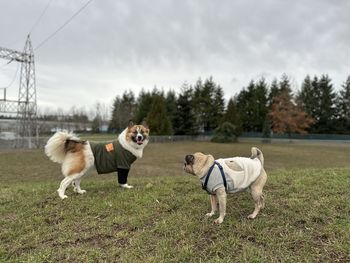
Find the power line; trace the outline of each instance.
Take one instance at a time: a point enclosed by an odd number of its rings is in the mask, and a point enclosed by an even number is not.
[[[48,8],[52,2],[54,0],[49,0],[46,5],[41,14],[33,25],[29,31],[29,36],[32,33],[39,23],[46,12]],[[20,38],[16,38],[18,39],[11,42],[8,44],[7,45],[7,46],[11,46],[16,43],[17,43],[24,38],[21,37]]]
[[[36,27],[41,20],[48,8],[52,2],[54,0],[49,0],[47,4],[46,5],[46,6],[37,20],[33,25],[29,32],[30,35],[32,32]]]
[[[90,4],[93,0],[89,0],[75,13],[63,24],[55,31],[50,35],[34,48],[34,50],[36,50],[38,49],[54,36],[56,34],[61,30],[75,18],[80,12]]]

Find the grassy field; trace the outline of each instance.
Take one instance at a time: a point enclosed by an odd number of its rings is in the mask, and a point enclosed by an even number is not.
[[[124,190],[117,187],[115,175],[98,175],[93,171],[82,182],[82,188],[88,191],[85,195],[77,195],[69,188],[66,192],[69,198],[61,201],[56,191],[62,178],[59,165],[49,161],[42,151],[36,150],[0,152],[0,262],[350,262],[350,144],[279,143],[265,144],[246,142],[225,145],[202,142],[182,142],[178,143],[151,144],[146,148],[143,159],[137,160],[130,171],[129,182],[136,187],[131,190]],[[268,180],[265,189],[267,206],[255,220],[247,220],[246,216],[253,210],[253,203],[249,194],[245,192],[228,196],[227,217],[222,225],[212,225],[213,219],[206,219],[204,215],[210,208],[207,194],[202,190],[198,179],[183,173],[182,168],[183,156],[194,151],[211,152],[216,158],[231,156],[249,156],[252,145],[258,146],[264,154]]]

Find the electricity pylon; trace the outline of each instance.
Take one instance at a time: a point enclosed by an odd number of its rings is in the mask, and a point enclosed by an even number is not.
[[[17,131],[20,136],[28,139],[28,147],[32,149],[32,138],[34,133],[38,139],[37,118],[36,86],[35,75],[34,55],[30,37],[28,34],[23,52],[22,52],[0,47],[0,57],[11,61],[21,62],[20,81],[18,97],[18,101],[6,100],[6,96],[4,94],[4,99],[0,100],[0,112],[11,113],[17,113],[16,120],[17,118]],[[16,147],[23,146],[19,144],[20,140],[17,140]]]

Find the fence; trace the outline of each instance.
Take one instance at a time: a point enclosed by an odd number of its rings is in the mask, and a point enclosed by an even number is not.
[[[286,134],[274,134],[274,133],[270,135],[270,138],[264,138],[262,133],[254,132],[245,132],[239,137],[244,138],[251,138],[272,139],[282,139],[303,140],[336,140],[345,141],[349,140],[350,142],[350,134],[300,134],[292,133],[290,137]]]
[[[209,141],[211,137],[212,136],[202,135],[195,136],[177,135],[173,135],[171,136],[151,136],[150,138],[150,142],[161,143],[171,142],[186,141]]]
[[[38,138],[32,137],[30,143],[29,140],[27,137],[19,137],[21,138],[11,139],[0,139],[0,150],[3,149],[25,149],[29,148],[29,144],[31,144],[31,147],[34,148],[43,148],[46,143],[48,138],[46,137],[40,137]]]
[[[331,141],[346,142],[350,143],[350,135],[321,134],[307,134],[303,135],[299,134],[294,134],[290,137],[287,136],[289,135],[272,134],[270,138],[263,138],[261,133],[243,133],[239,140],[252,139],[260,140],[264,142],[271,141],[287,141],[291,140],[312,141]],[[150,142],[157,143],[177,142],[186,141],[210,141],[211,136],[207,135],[191,136],[183,136],[176,135],[172,136],[150,136]],[[23,149],[28,148],[29,143],[28,138],[6,139],[0,139],[0,149]],[[34,136],[31,140],[31,144],[33,148],[43,148],[47,141],[50,136],[35,138]]]

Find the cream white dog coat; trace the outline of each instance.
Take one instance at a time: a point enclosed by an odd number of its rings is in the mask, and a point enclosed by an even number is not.
[[[262,167],[260,160],[257,158],[252,159],[243,157],[235,157],[231,158],[226,158],[218,159],[214,161],[222,166],[224,174],[227,185],[226,191],[229,193],[233,193],[244,190],[248,187],[257,179],[260,174]],[[219,166],[214,163],[213,169],[200,179],[203,186],[207,180],[206,190],[213,195],[217,189],[224,186],[224,182]],[[239,171],[230,169],[227,165],[226,162],[234,162],[242,168]]]

